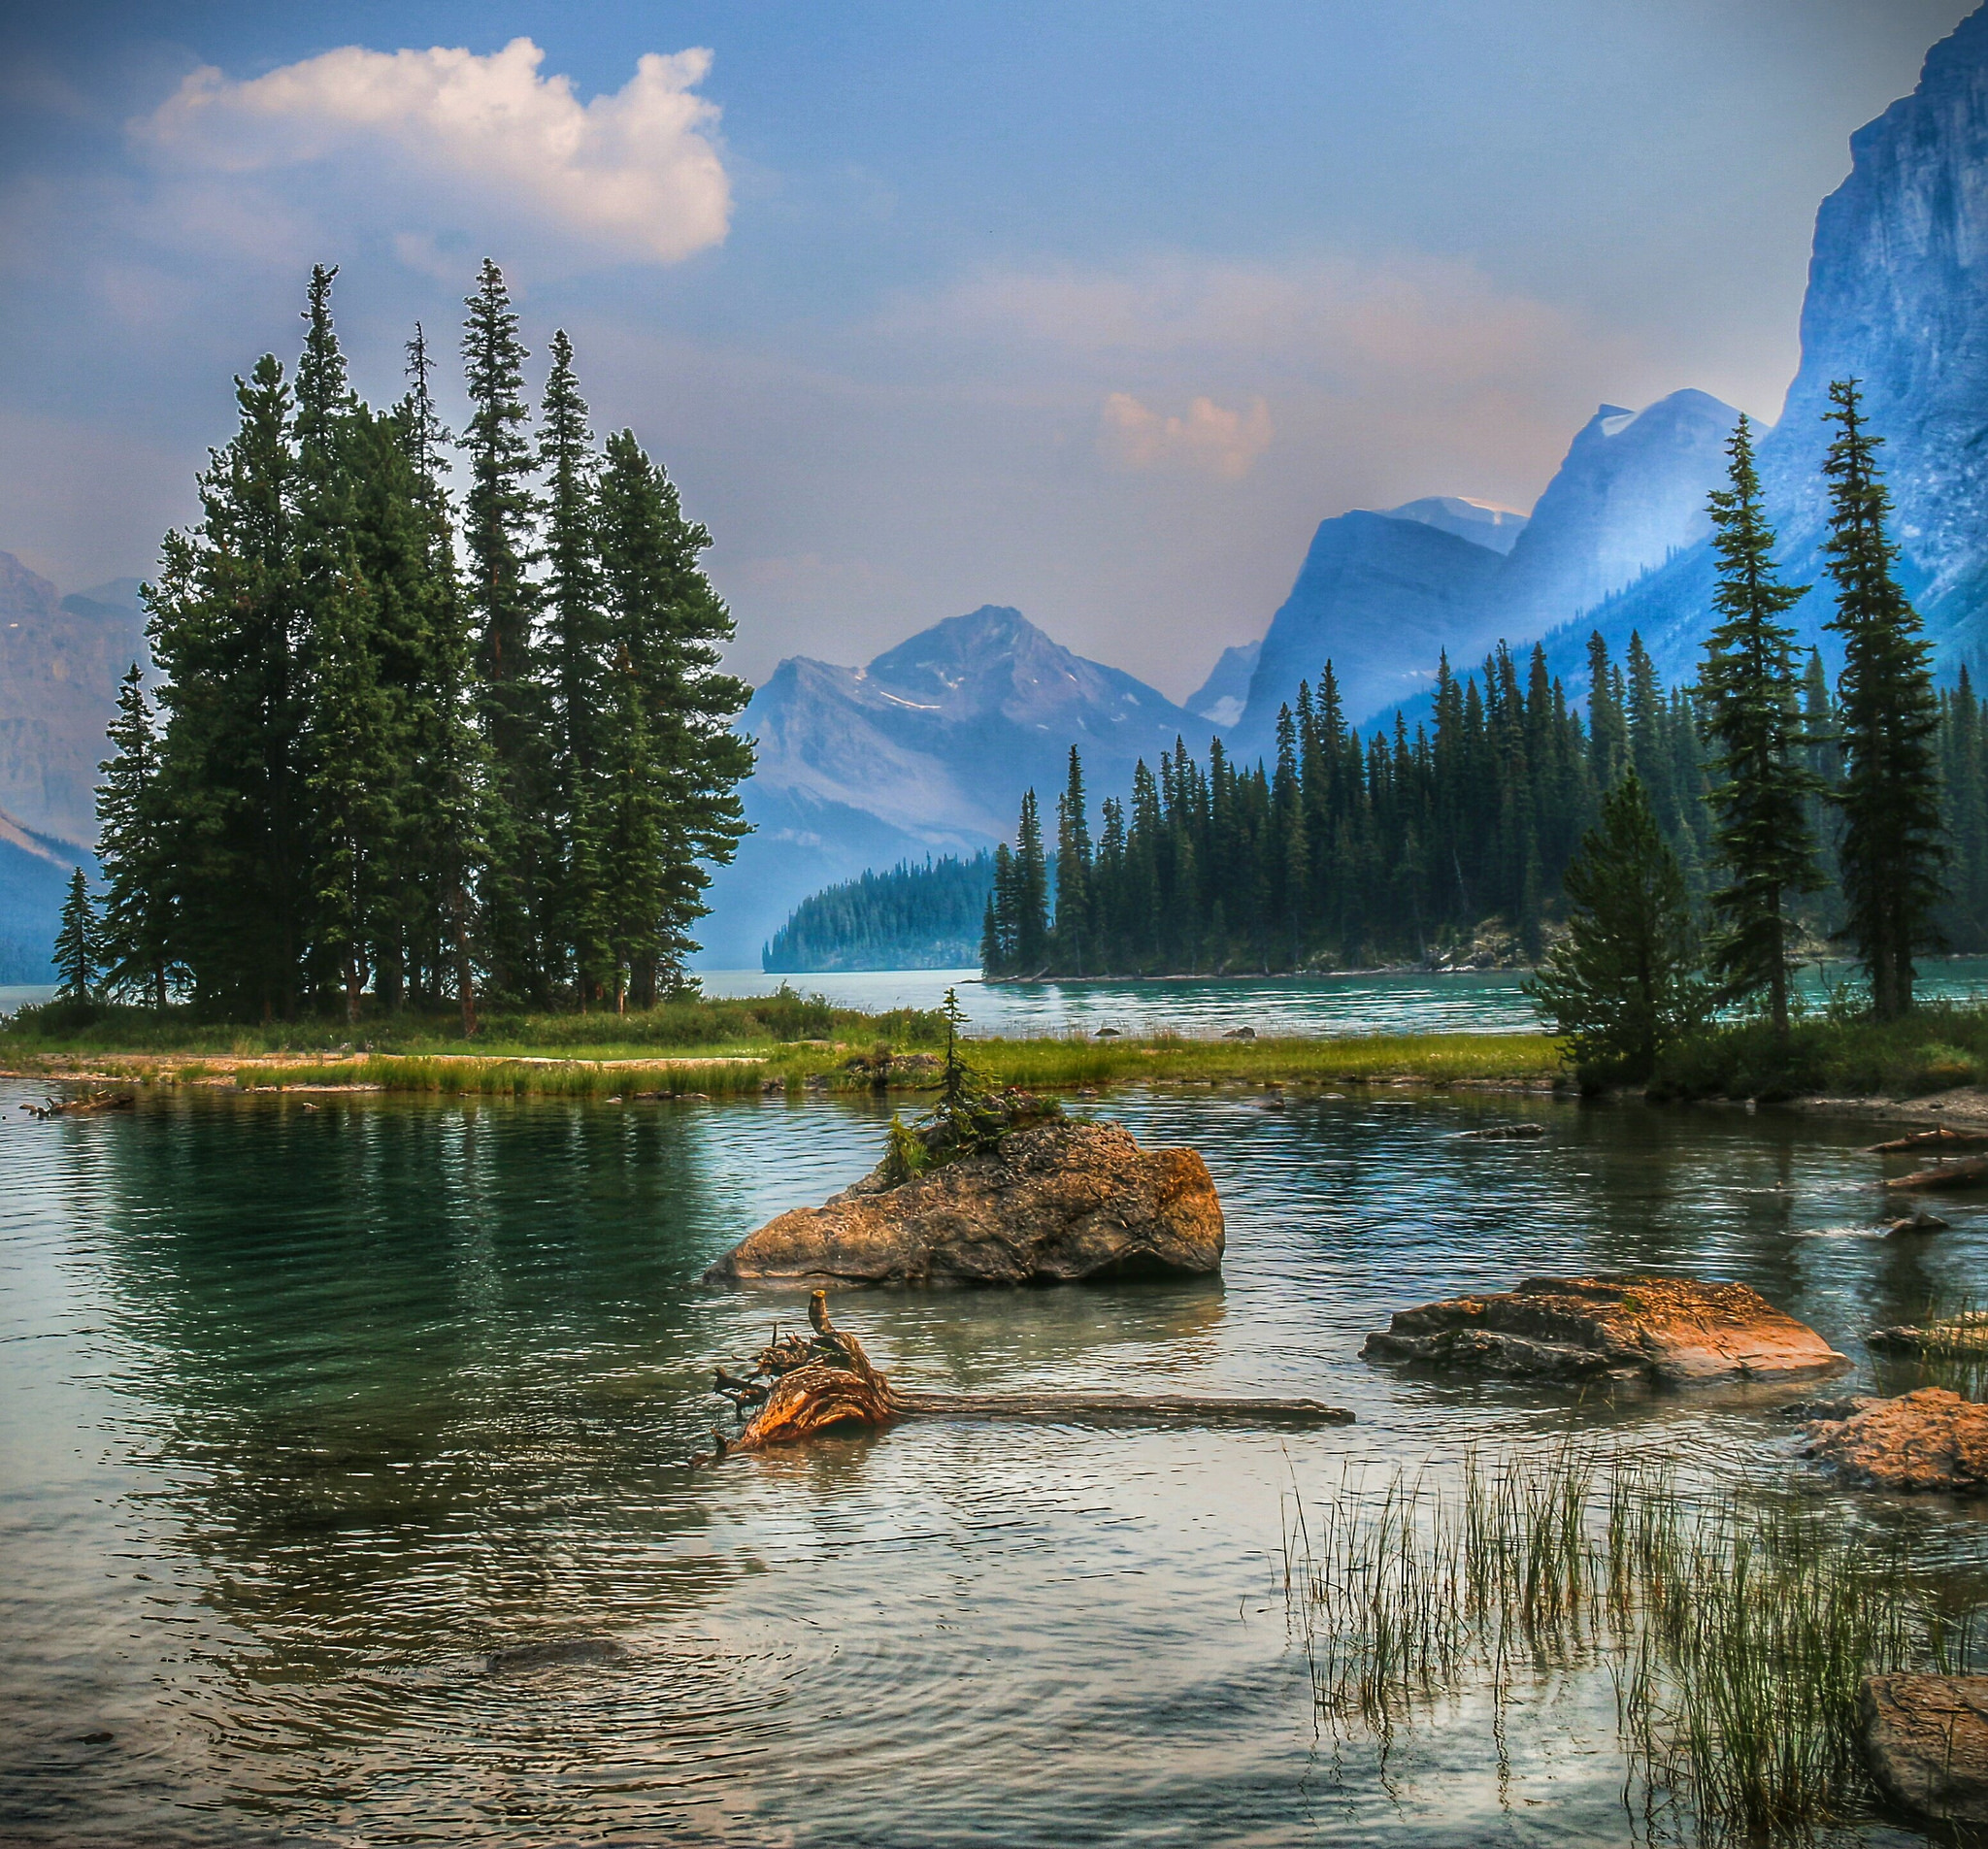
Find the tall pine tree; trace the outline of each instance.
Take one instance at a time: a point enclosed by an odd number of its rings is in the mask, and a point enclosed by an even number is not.
[[[99,943],[109,988],[144,994],[156,1010],[166,1007],[173,955],[172,868],[159,810],[159,744],[140,668],[134,663],[119,685],[116,713],[106,731],[114,755],[102,763],[95,809],[100,826],[96,851],[108,884]]]
[[[546,823],[550,770],[534,640],[539,592],[528,572],[534,556],[533,453],[521,368],[527,356],[501,270],[486,258],[467,306],[462,345],[471,415],[462,440],[470,461],[462,538],[468,561],[468,597],[477,631],[480,715],[493,777],[484,814],[488,866],[481,886],[484,959],[498,992],[545,1005],[551,993],[543,934],[552,849]]]
[[[1840,799],[1845,823],[1839,851],[1847,931],[1870,976],[1873,1013],[1880,1020],[1895,1019],[1911,1008],[1915,952],[1937,941],[1936,913],[1941,902],[1947,850],[1942,837],[1938,762],[1934,743],[1939,712],[1930,674],[1931,646],[1895,576],[1897,550],[1885,533],[1891,503],[1874,456],[1883,440],[1871,434],[1863,418],[1857,380],[1833,381],[1829,418],[1837,432],[1823,466],[1830,492],[1829,536],[1823,548],[1838,606],[1828,626],[1844,639],[1844,667],[1839,683],[1841,743],[1846,765]]]
[[[1820,883],[1808,809],[1819,784],[1805,763],[1793,666],[1794,631],[1779,620],[1808,588],[1781,583],[1773,561],[1774,535],[1764,515],[1748,420],[1742,414],[1728,446],[1730,485],[1709,495],[1718,578],[1713,599],[1719,619],[1708,640],[1700,684],[1706,731],[1717,746],[1716,782],[1709,796],[1718,820],[1713,838],[1727,879],[1710,897],[1720,926],[1711,945],[1712,970],[1731,999],[1766,992],[1774,1034],[1784,1040],[1788,1032],[1788,896],[1812,890]]]

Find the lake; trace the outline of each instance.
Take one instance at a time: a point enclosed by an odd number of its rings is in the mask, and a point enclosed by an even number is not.
[[[1540,1018],[1524,992],[1525,971],[1472,972],[1441,975],[1411,971],[1294,977],[1189,977],[1138,981],[1110,980],[982,983],[977,968],[953,971],[826,973],[779,975],[754,971],[700,971],[696,977],[711,996],[769,995],[784,982],[805,993],[821,993],[840,1005],[872,1009],[938,1007],[948,987],[954,988],[975,1035],[1010,1037],[1096,1033],[1102,1027],[1136,1036],[1167,1032],[1210,1039],[1246,1026],[1260,1036],[1342,1036],[1375,1034],[1539,1031]],[[1923,960],[1916,992],[1923,1001],[1988,999],[1988,956]],[[1856,975],[1852,965],[1802,966],[1796,991],[1810,1007],[1825,1004],[1833,988]]]
[[[1399,1735],[1388,1761],[1319,1733],[1282,1601],[1279,1551],[1293,1497],[1318,1507],[1357,1473],[1583,1432],[1717,1468],[1807,1473],[1775,1392],[1641,1398],[1444,1382],[1363,1363],[1359,1343],[1395,1306],[1543,1271],[1643,1267],[1746,1279],[1867,1366],[1861,1335],[1981,1275],[1988,1211],[1959,1205],[1952,1233],[1908,1243],[1869,1237],[1879,1200],[1867,1130],[1766,1112],[1385,1096],[1117,1095],[1095,1105],[1142,1138],[1204,1150],[1229,1214],[1222,1280],[1000,1292],[842,1292],[835,1312],[906,1383],[983,1389],[1081,1386],[1322,1397],[1357,1412],[1351,1428],[1276,1433],[926,1422],[689,1470],[717,1410],[707,1370],[801,1312],[799,1295],[705,1288],[703,1267],[773,1210],[817,1199],[870,1166],[885,1120],[870,1102],[757,1100],[715,1106],[156,1095],[129,1115],[34,1123],[17,1109],[29,1089],[0,1080],[0,1595],[8,1670],[0,1689],[0,1832],[9,1841],[192,1843],[710,1842],[744,1845],[1630,1843],[1607,1679],[1546,1676],[1506,1716],[1504,1776],[1483,1713],[1445,1706]],[[1988,1552],[1978,1510],[1931,1502],[1885,1516],[1919,1525],[1958,1569]],[[1523,1111],[1549,1126],[1534,1143],[1457,1143],[1453,1133]],[[498,1658],[577,1641],[624,1652],[614,1661]],[[1851,1520],[1886,1504],[1817,1486]],[[1871,1824],[1841,1835],[1864,1845],[1915,1840]]]

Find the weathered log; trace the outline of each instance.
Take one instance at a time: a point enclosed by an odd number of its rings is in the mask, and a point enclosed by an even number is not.
[[[999,1421],[1112,1422],[1185,1424],[1341,1425],[1354,1423],[1353,1413],[1309,1399],[1218,1398],[1096,1394],[972,1394],[906,1393],[898,1396],[903,1414]]]
[[[1867,1152],[1883,1154],[1912,1152],[1930,1148],[1976,1148],[1988,1146],[1988,1131],[1958,1131],[1945,1126],[1939,1126],[1871,1145]]]
[[[1963,1158],[1889,1180],[1885,1184],[1887,1191],[1911,1191],[1953,1190],[1988,1184],[1988,1155]]]
[[[50,1098],[42,1105],[23,1104],[20,1107],[39,1120],[62,1115],[83,1114],[135,1108],[136,1093],[100,1090],[68,1099]]]
[[[713,1430],[714,1450],[690,1460],[701,1465],[732,1453],[805,1440],[842,1424],[885,1427],[904,1417],[1097,1423],[1324,1425],[1351,1424],[1353,1414],[1309,1399],[1214,1398],[1077,1393],[967,1394],[901,1392],[870,1362],[858,1338],[833,1325],[822,1290],[811,1296],[809,1315],[812,1338],[776,1330],[746,1374],[716,1367],[713,1391],[730,1401],[746,1426],[734,1438]]]

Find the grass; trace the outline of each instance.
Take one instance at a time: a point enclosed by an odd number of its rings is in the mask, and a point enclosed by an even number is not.
[[[1971,1294],[1934,1293],[1914,1325],[1921,1333],[1919,1345],[1900,1371],[1902,1392],[1929,1387],[1945,1388],[1965,1400],[1980,1403],[1988,1399],[1988,1308]]]
[[[464,1041],[452,1017],[395,1014],[349,1027],[341,1022],[246,1027],[201,1022],[187,1010],[44,1006],[0,1021],[0,1069],[50,1077],[76,1073],[184,1082],[229,1078],[246,1087],[341,1084],[417,1093],[528,1093],[600,1097],[656,1091],[727,1096],[766,1087],[875,1090],[879,1054],[916,1054],[944,1044],[944,1021],[934,1012],[905,1009],[871,1014],[786,991],[748,1001],[680,1001],[637,1015],[487,1015],[475,1040]],[[1435,1085],[1547,1081],[1560,1070],[1557,1043],[1541,1035],[1445,1035],[1240,1040],[1159,1038],[1100,1040],[1077,1037],[972,1040],[968,1050],[974,1069],[988,1084],[1050,1091],[1138,1083],[1354,1084],[1385,1079]]]
[[[1806,1094],[1915,1096],[1965,1085],[1988,1084],[1988,1008],[1952,1004],[1927,1004],[1900,1021],[1882,1024],[1827,1011],[1796,1019],[1786,1048],[1777,1046],[1766,1021],[1749,1020],[1710,1025],[1665,1053],[1650,1083],[1651,1096],[1669,1098],[1721,1096],[1779,1100]]]
[[[1864,1674],[1914,1668],[1970,1673],[1988,1640],[1988,1601],[1916,1560],[1904,1536],[1870,1539],[1818,1502],[1752,1484],[1695,1491],[1666,1463],[1569,1444],[1542,1457],[1467,1458],[1460,1478],[1443,1485],[1399,1471],[1372,1493],[1349,1481],[1335,1501],[1286,1522],[1283,1586],[1294,1634],[1307,1654],[1317,1708],[1341,1736],[1363,1733],[1386,1752],[1395,1730],[1472,1685],[1490,1690],[1499,1751],[1504,1709],[1523,1683],[1579,1668],[1610,1677],[1625,1768],[1624,1799],[1656,1836],[1757,1842],[1803,1841],[1820,1825],[1867,1810],[1873,1799],[1857,1743],[1857,1696]]]
[[[867,1045],[879,1039],[907,1048],[943,1046],[945,1023],[936,1011],[903,1008],[873,1013],[844,1007],[783,987],[769,997],[728,999],[680,998],[624,1015],[608,1012],[486,1012],[473,1040],[464,1039],[455,1013],[407,1009],[370,1016],[354,1026],[338,1019],[247,1025],[203,1020],[193,1008],[50,1004],[21,1009],[0,1021],[0,1057],[50,1054],[259,1056],[347,1050],[415,1055],[456,1052],[487,1057],[555,1054],[575,1058],[647,1056],[730,1045],[779,1045],[858,1038]]]

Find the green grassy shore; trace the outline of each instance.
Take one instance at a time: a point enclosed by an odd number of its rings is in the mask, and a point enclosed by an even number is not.
[[[268,1088],[374,1088],[399,1092],[610,1096],[725,1096],[766,1091],[915,1089],[930,1084],[944,1039],[944,1021],[930,1011],[861,1012],[790,993],[748,1001],[683,1001],[641,1014],[491,1015],[466,1042],[452,1017],[404,1014],[362,1023],[240,1027],[200,1023],[186,1013],[116,1007],[25,1009],[0,1024],[0,1072],[10,1075]],[[1316,1083],[1414,1082],[1432,1085],[1538,1085],[1561,1072],[1558,1042],[1542,1035],[1450,1035],[1205,1041],[1180,1038],[975,1040],[968,1044],[970,1062],[990,1083],[1052,1090],[1142,1083]]]

